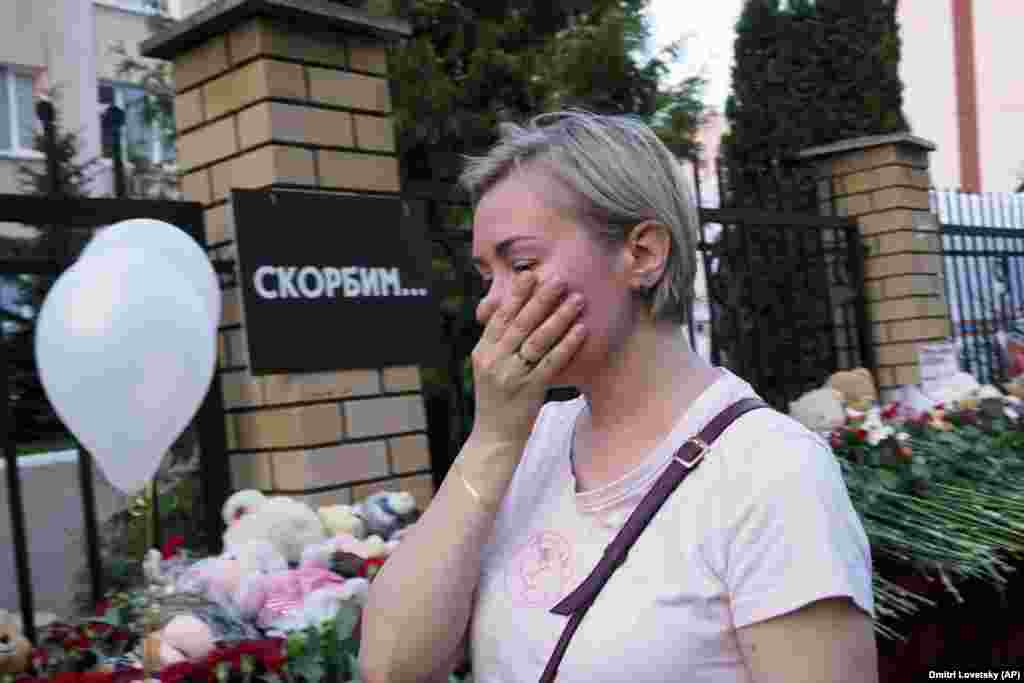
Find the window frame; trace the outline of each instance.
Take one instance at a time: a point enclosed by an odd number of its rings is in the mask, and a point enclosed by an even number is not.
[[[18,76],[27,77],[33,79],[40,73],[41,69],[21,66],[16,64],[6,63],[0,63],[0,87],[4,87],[7,98],[7,123],[11,143],[9,147],[0,147],[0,156],[8,158],[31,159],[43,159],[44,155],[31,147],[23,147],[21,143],[19,113],[16,82]],[[41,124],[34,115],[32,122],[33,131],[37,132]],[[33,97],[33,113],[35,109],[35,97]]]
[[[107,106],[99,102],[99,88],[105,86],[111,87],[113,92],[113,104],[122,110],[126,114],[125,124],[120,130],[123,160],[126,165],[131,165],[127,158],[128,144],[128,126],[127,111],[125,105],[125,90],[131,89],[151,94],[138,84],[128,81],[100,78],[97,82],[97,102],[98,114],[101,118]],[[162,139],[158,127],[154,126],[153,133],[148,156],[151,163],[159,165],[174,164],[175,158],[165,159]],[[101,158],[108,162],[112,161],[112,157],[106,155],[106,151],[101,143]]]

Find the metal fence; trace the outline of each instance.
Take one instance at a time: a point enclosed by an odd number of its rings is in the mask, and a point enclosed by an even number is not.
[[[954,340],[959,350],[961,366],[984,383],[1000,383],[1024,373],[1024,194],[977,194],[952,191],[932,191],[930,195],[932,211],[938,216],[941,226],[945,288],[952,323]]]

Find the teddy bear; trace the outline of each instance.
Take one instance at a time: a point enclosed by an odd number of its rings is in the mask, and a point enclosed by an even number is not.
[[[403,531],[418,519],[419,513],[416,508],[415,498],[409,492],[392,492],[386,491],[373,494],[354,506],[353,513],[365,522],[366,536],[377,535],[386,540],[393,540],[401,536]]]
[[[371,535],[364,540],[345,533],[340,533],[322,543],[307,547],[303,554],[303,564],[330,570],[346,578],[364,578],[371,581],[385,561],[399,544],[398,540],[384,541],[379,535]]]
[[[264,505],[268,499],[264,494],[259,491],[251,489],[244,489],[233,494],[227,499],[222,507],[222,517],[225,523],[226,527],[230,527],[247,514],[255,511]]]
[[[14,616],[4,610],[0,610],[0,652],[0,674],[8,674],[17,675],[25,672],[30,668],[32,649],[32,644],[22,633],[19,623]]]
[[[864,368],[857,368],[853,370],[836,372],[828,379],[827,386],[838,391],[842,395],[842,399],[846,406],[861,412],[864,412],[880,399],[871,372]]]
[[[242,491],[233,495],[225,505],[225,513],[234,510],[235,520],[224,532],[223,543],[225,550],[255,540],[269,541],[291,566],[297,566],[300,561],[303,548],[308,545],[321,542],[327,538],[321,519],[308,504],[287,497],[273,497],[261,499],[257,496],[241,497],[251,492]],[[238,515],[239,509],[246,509],[244,513]],[[253,502],[257,507],[251,509]]]
[[[341,533],[346,533],[358,538],[365,538],[367,534],[365,521],[357,514],[354,506],[342,504],[320,507],[317,512],[329,536]]]
[[[826,386],[807,393],[789,405],[789,412],[792,417],[812,431],[827,434],[846,423],[846,414],[842,398],[842,393],[833,388]]]

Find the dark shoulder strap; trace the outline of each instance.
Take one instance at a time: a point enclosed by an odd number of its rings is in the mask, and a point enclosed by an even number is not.
[[[638,505],[619,532],[606,548],[596,567],[576,589],[551,609],[552,613],[570,617],[540,680],[544,683],[553,681],[567,646],[584,615],[612,574],[625,560],[630,549],[646,526],[676,488],[703,460],[706,450],[732,422],[751,410],[770,407],[760,399],[748,398],[734,403],[712,419],[698,435],[687,440],[674,456],[669,465]]]

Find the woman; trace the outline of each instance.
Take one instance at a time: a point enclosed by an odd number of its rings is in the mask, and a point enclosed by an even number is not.
[[[679,164],[646,126],[631,119],[574,112],[540,116],[527,127],[505,126],[502,139],[485,157],[471,160],[462,178],[475,200],[473,258],[490,289],[477,310],[484,332],[472,355],[477,401],[473,431],[427,510],[372,583],[362,630],[361,666],[366,681],[443,681],[464,655],[471,657],[475,683],[538,681],[567,620],[548,611],[591,571],[604,548],[679,447],[732,402],[755,395],[749,385],[723,368],[711,367],[690,349],[681,328],[693,289],[697,219]],[[784,415],[763,408],[742,416],[715,442],[705,460],[661,508],[584,618],[559,668],[559,681],[876,682],[870,547],[846,491],[837,462],[823,441]],[[571,384],[581,391],[579,399],[542,405],[546,387]]]

